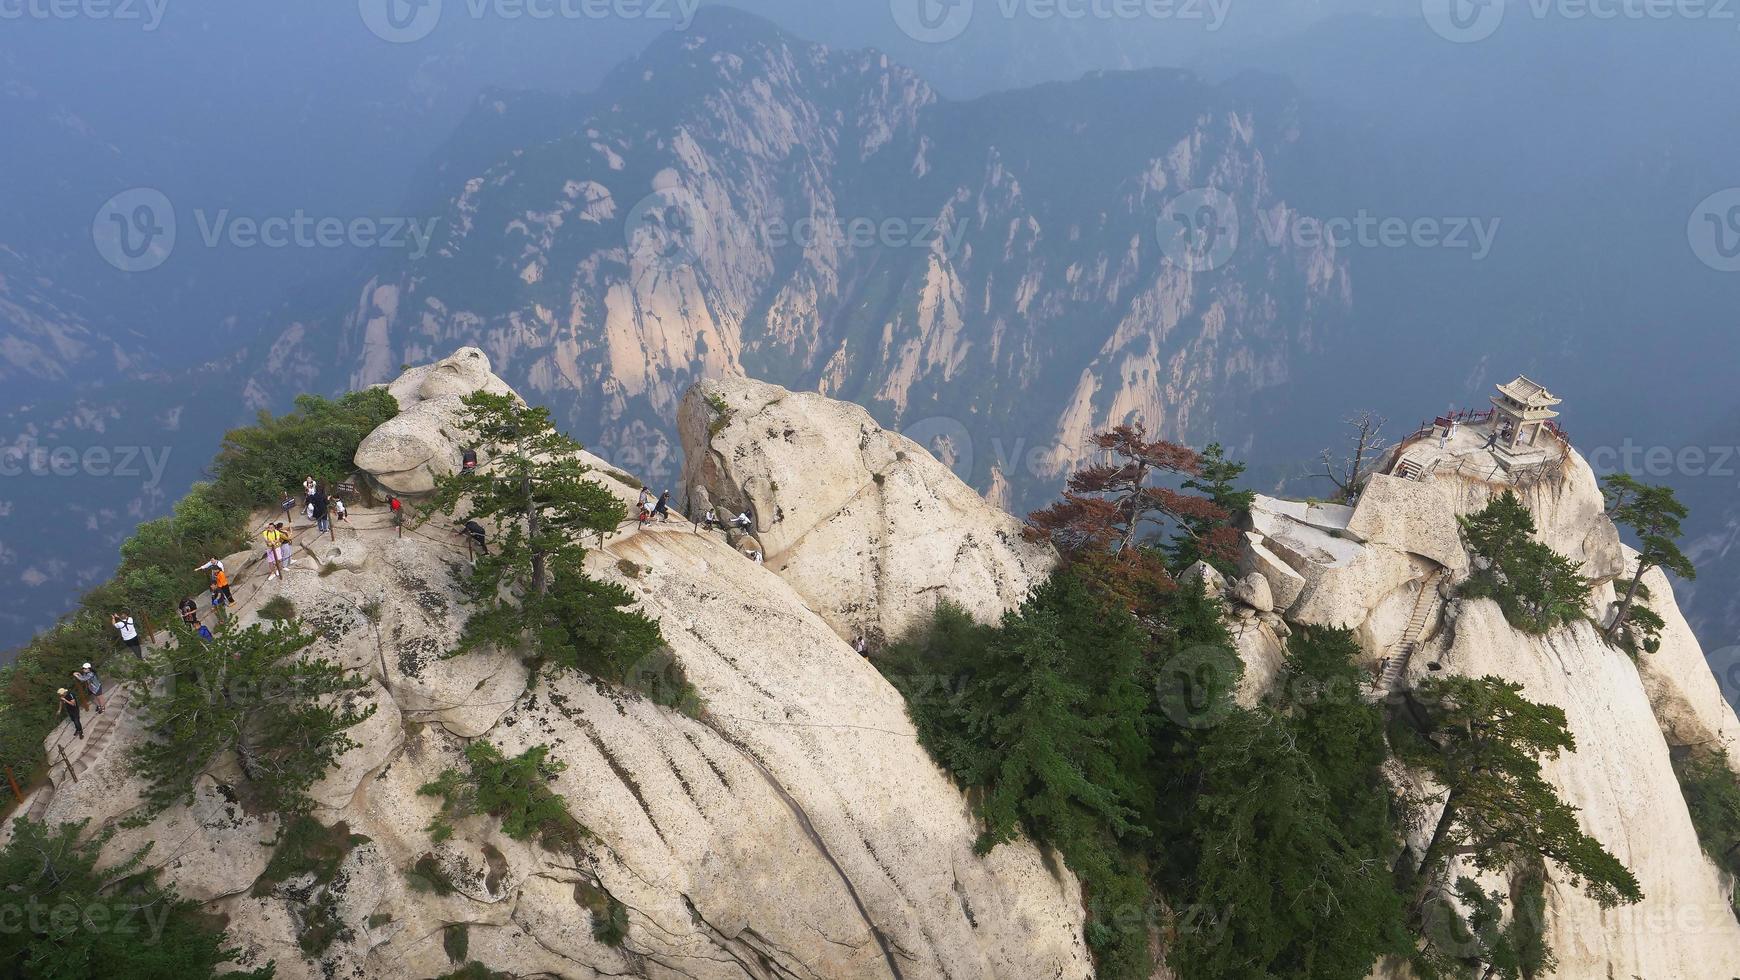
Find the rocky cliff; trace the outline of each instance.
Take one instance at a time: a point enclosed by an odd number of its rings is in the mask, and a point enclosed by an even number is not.
[[[231,935],[254,964],[275,958],[280,977],[432,977],[455,969],[442,943],[447,926],[468,926],[469,958],[515,976],[776,977],[1088,977],[1081,891],[1069,874],[1029,844],[975,856],[976,823],[967,802],[918,745],[901,696],[829,626],[832,607],[813,604],[792,582],[686,522],[624,528],[588,557],[590,574],[627,586],[662,627],[670,652],[705,701],[696,718],[672,712],[613,686],[574,676],[533,683],[516,656],[486,653],[442,660],[468,613],[457,584],[466,556],[460,540],[430,524],[396,537],[385,508],[357,507],[335,542],[305,537],[297,565],[282,583],[268,583],[249,553],[233,555],[244,625],[258,621],[259,593],[284,595],[321,638],[314,650],[370,677],[363,702],[379,709],[353,736],[360,743],[315,790],[317,819],[357,836],[330,884],[300,878],[256,889],[280,829],[277,816],[248,812],[228,789],[236,773],[223,767],[200,776],[197,798],[115,838],[105,853],[112,858],[154,841],[149,863],[185,894],[229,918]],[[465,742],[485,736],[509,755],[545,743],[568,767],[553,786],[593,836],[578,858],[508,840],[490,817],[463,821],[452,839],[437,843],[426,830],[437,803],[416,790],[456,761]],[[365,443],[358,461],[376,480],[416,482],[429,474],[426,450],[456,464],[447,401],[470,389],[506,390],[480,351],[470,350],[407,374],[391,387],[408,410]],[[80,759],[84,774],[49,790],[37,817],[113,825],[141,807],[124,754],[143,735],[137,715],[123,712],[99,746]],[[838,406],[809,419],[804,442],[849,445],[861,438],[852,411]],[[980,502],[973,513],[953,512],[952,532],[998,541],[1012,522]],[[627,909],[627,938],[617,947],[593,938],[600,894]],[[323,915],[343,924],[330,948],[307,958],[298,943]],[[932,460],[921,472],[947,500],[978,499]],[[807,481],[819,494],[862,477],[812,462]],[[635,493],[609,465],[593,457],[595,479],[631,504]],[[962,580],[963,600],[993,615],[1005,599]],[[453,882],[451,895],[418,890],[418,862]],[[879,530],[891,547],[926,545],[898,522]],[[1043,575],[1043,556],[1022,545],[1019,560]],[[866,614],[874,617],[879,596],[864,595]]]
[[[439,976],[457,966],[443,938],[464,927],[468,959],[514,975],[688,977],[1091,977],[1082,888],[1054,856],[1022,841],[976,855],[977,822],[968,801],[918,744],[902,698],[846,641],[903,633],[946,597],[988,620],[1018,602],[1056,561],[916,444],[878,427],[862,408],[756,381],[700,384],[683,402],[684,492],[696,507],[751,514],[744,532],[706,531],[684,520],[624,526],[588,555],[588,573],[626,587],[661,627],[670,649],[629,673],[680,667],[705,702],[692,716],[661,708],[608,679],[530,674],[519,658],[491,651],[444,659],[466,617],[463,545],[430,524],[396,535],[385,509],[358,506],[336,540],[303,539],[303,562],[281,583],[268,583],[249,554],[236,554],[243,625],[258,621],[258,598],[282,593],[321,639],[314,649],[369,678],[361,703],[377,707],[336,769],[315,786],[316,818],[351,841],[333,878],[263,879],[281,823],[238,802],[233,761],[200,775],[195,801],[119,833],[103,852],[111,861],[151,842],[150,863],[183,893],[224,916],[248,963],[276,959],[281,977]],[[1603,512],[1594,476],[1575,453],[1545,478],[1378,473],[1352,507],[1258,498],[1249,516],[1239,577],[1200,571],[1221,594],[1247,668],[1242,700],[1252,704],[1274,684],[1288,635],[1300,624],[1351,628],[1374,672],[1368,697],[1401,703],[1410,687],[1437,670],[1522,682],[1526,698],[1564,708],[1578,749],[1546,763],[1546,775],[1585,828],[1637,875],[1644,902],[1605,912],[1549,865],[1545,930],[1564,978],[1740,976],[1740,925],[1729,906],[1733,885],[1702,852],[1670,761],[1671,752],[1737,746],[1740,728],[1659,575],[1649,601],[1667,622],[1661,650],[1632,660],[1585,622],[1533,638],[1513,629],[1492,602],[1454,597],[1470,566],[1454,521],[1508,488],[1523,494],[1548,544],[1579,561],[1596,583],[1589,614],[1605,616],[1631,557]],[[468,817],[446,841],[429,832],[438,803],[417,791],[483,737],[511,755],[544,744],[567,766],[551,785],[591,836],[577,855],[508,840],[492,817]],[[389,387],[405,410],[363,442],[357,462],[375,483],[414,496],[458,463],[454,405],[468,391],[509,392],[482,351],[467,348],[436,364],[410,369]],[[33,817],[117,827],[144,802],[124,756],[145,734],[125,705],[65,775],[31,801]],[[637,480],[589,453],[593,479],[630,504]],[[620,946],[602,941],[593,928],[615,907],[628,924]],[[1397,787],[1430,794],[1419,776],[1395,769]],[[305,955],[310,931],[331,930],[331,944]],[[1432,821],[1429,811],[1410,837],[1417,851]]]
[[[1740,727],[1675,604],[1671,585],[1657,573],[1649,579],[1651,607],[1669,622],[1660,651],[1632,657],[1605,642],[1590,621],[1534,637],[1512,628],[1494,601],[1455,599],[1455,588],[1470,572],[1455,518],[1477,511],[1505,489],[1517,490],[1536,519],[1540,540],[1579,563],[1595,584],[1587,613],[1596,622],[1612,614],[1615,591],[1633,556],[1606,515],[1596,478],[1580,455],[1569,452],[1560,471],[1508,475],[1469,433],[1458,458],[1482,457],[1479,464],[1411,478],[1392,468],[1371,477],[1353,508],[1257,498],[1242,560],[1249,584],[1228,590],[1247,670],[1247,700],[1261,695],[1277,676],[1287,624],[1333,625],[1355,630],[1376,680],[1366,696],[1400,705],[1417,682],[1439,671],[1476,676],[1495,675],[1523,685],[1524,698],[1564,708],[1577,749],[1545,763],[1545,774],[1564,800],[1578,808],[1581,825],[1635,873],[1646,897],[1641,903],[1605,912],[1556,869],[1548,868],[1546,937],[1558,954],[1560,977],[1724,977],[1740,975],[1740,926],[1729,903],[1735,883],[1702,852],[1670,758],[1672,752],[1728,749],[1730,761],[1740,759]],[[1411,843],[1417,854],[1437,817],[1429,811]],[[1431,792],[1433,788],[1404,777],[1408,789]],[[1459,873],[1479,875],[1465,863]]]

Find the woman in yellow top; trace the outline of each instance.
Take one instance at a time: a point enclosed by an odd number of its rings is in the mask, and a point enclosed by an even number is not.
[[[266,526],[262,533],[266,546],[266,557],[272,570],[269,579],[277,579],[288,564],[289,536],[282,528],[282,523],[271,523]]]

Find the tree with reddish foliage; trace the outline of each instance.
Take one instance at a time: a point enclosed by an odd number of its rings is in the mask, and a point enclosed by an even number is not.
[[[1228,525],[1232,514],[1206,497],[1152,484],[1148,481],[1162,473],[1194,478],[1202,473],[1203,456],[1191,448],[1163,440],[1149,440],[1142,424],[1125,424],[1093,437],[1094,446],[1110,456],[1110,460],[1083,468],[1072,475],[1061,500],[1029,515],[1026,535],[1033,540],[1049,540],[1071,562],[1115,592],[1130,592],[1145,582],[1165,589],[1172,583],[1161,552],[1149,546],[1166,529],[1193,541],[1193,551],[1207,558],[1230,560],[1236,556],[1237,532]]]

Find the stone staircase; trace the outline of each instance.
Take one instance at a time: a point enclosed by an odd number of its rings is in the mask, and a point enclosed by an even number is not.
[[[1435,461],[1428,460],[1423,454],[1411,450],[1403,455],[1398,461],[1393,475],[1417,482],[1425,480],[1435,465]]]
[[[34,794],[26,816],[39,822],[47,810],[57,785],[85,774],[98,761],[110,742],[114,732],[131,705],[131,688],[125,685],[112,685],[109,690],[108,705],[102,714],[88,709],[80,718],[84,721],[85,739],[77,738],[69,721],[62,721],[46,743],[51,781]]]
[[[1437,569],[1422,584],[1409,622],[1376,683],[1376,692],[1381,697],[1398,691],[1406,675],[1412,656],[1418,648],[1425,629],[1441,603],[1438,587],[1443,575],[1443,569]]]

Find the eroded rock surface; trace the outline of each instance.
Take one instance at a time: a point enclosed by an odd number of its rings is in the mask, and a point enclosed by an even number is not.
[[[231,556],[244,626],[267,595],[283,594],[320,639],[312,651],[366,674],[375,715],[351,733],[360,743],[314,791],[320,823],[351,833],[353,845],[330,886],[299,878],[255,888],[279,828],[276,816],[251,814],[232,788],[239,777],[228,762],[200,780],[196,799],[116,838],[106,854],[115,860],[148,840],[167,881],[229,918],[231,936],[254,964],[276,959],[280,978],[437,976],[456,968],[442,945],[445,929],[465,925],[470,959],[513,975],[734,979],[745,977],[912,978],[1089,977],[1081,888],[1062,866],[1022,841],[976,856],[977,823],[968,802],[919,745],[901,697],[784,578],[688,523],[625,528],[589,556],[589,572],[633,590],[706,705],[696,718],[674,713],[609,683],[545,672],[534,685],[516,655],[488,650],[444,660],[465,618],[465,547],[444,528],[412,526],[399,538],[385,509],[357,508],[336,542],[306,533],[287,579],[270,583],[248,554]],[[418,793],[478,737],[512,755],[542,743],[567,767],[553,786],[593,837],[571,854],[505,838],[493,817],[460,821],[451,839],[437,843],[427,829],[438,801]],[[124,718],[96,767],[54,793],[48,820],[92,819],[91,832],[137,811],[141,797],[122,760],[143,735],[137,715]],[[437,367],[412,373],[392,387],[414,414],[494,378]],[[958,539],[996,540],[1010,520],[971,526],[972,511],[944,510]],[[600,941],[593,928],[613,902],[625,911],[628,932],[619,947]],[[310,958],[298,944],[324,915],[342,924],[329,948]],[[595,479],[629,503],[636,492],[596,460]],[[880,530],[888,547],[902,548],[918,524],[899,520]],[[888,474],[919,487],[930,472],[916,462]],[[996,591],[971,597],[982,612],[1001,602]],[[437,876],[453,890],[430,890]]]
[[[926,618],[941,598],[956,602],[981,619],[992,619],[1017,603],[1056,566],[1051,547],[1022,539],[1020,522],[986,502],[915,442],[880,427],[863,407],[756,381],[724,380],[698,383],[684,399],[678,420],[686,457],[683,480],[693,515],[713,506],[722,517],[748,512],[770,567],[789,582],[841,636],[899,637]]]

